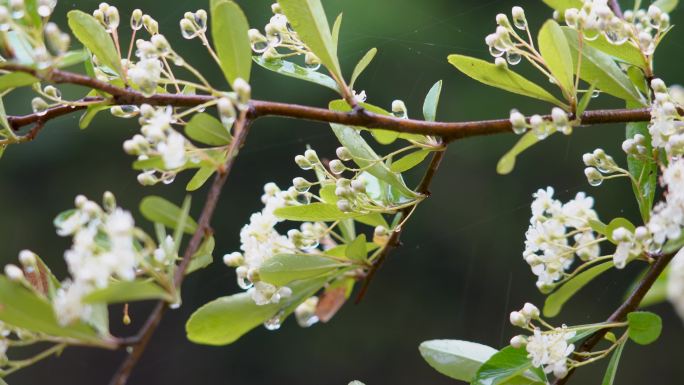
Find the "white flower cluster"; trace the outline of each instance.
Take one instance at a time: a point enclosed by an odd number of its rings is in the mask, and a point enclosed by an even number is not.
[[[585,153],[582,159],[586,167],[584,172],[589,184],[593,186],[599,186],[608,175],[614,175],[617,173],[624,175],[628,175],[628,172],[619,167],[612,157],[606,154],[604,150],[599,148],[593,151],[593,153]]]
[[[519,64],[523,57],[522,52],[517,43],[522,41],[508,19],[507,15],[501,13],[496,16],[497,27],[495,32],[486,36],[485,42],[489,48],[489,52],[496,60],[497,65],[505,66],[507,63],[513,65]],[[512,14],[515,27],[521,30],[527,30],[528,26],[523,9],[517,6],[512,8]],[[506,57],[505,61],[503,58],[504,54]]]
[[[175,120],[173,113],[173,108],[169,106],[156,108],[144,103],[140,108],[140,115],[141,133],[124,142],[123,148],[128,154],[137,155],[139,160],[147,160],[154,156],[161,157],[165,169],[170,172],[162,174],[161,180],[167,181],[176,175],[173,171],[183,167],[187,161],[186,148],[192,146],[183,136],[171,127]],[[154,176],[155,170],[144,172],[138,176],[138,181],[145,186],[157,183],[160,179]]]
[[[321,242],[332,242],[328,238],[328,227],[323,223],[314,223],[306,222],[302,224],[300,229],[290,229],[286,235],[281,235],[275,228],[278,223],[283,222],[273,213],[277,208],[301,204],[302,199],[308,201],[308,197],[301,197],[309,193],[303,193],[292,187],[284,191],[280,190],[273,182],[265,185],[262,200],[264,207],[261,211],[251,215],[249,223],[242,228],[240,235],[242,253],[236,252],[224,255],[224,263],[231,267],[236,267],[238,285],[249,292],[257,305],[265,305],[271,303],[279,303],[281,299],[291,296],[291,289],[287,287],[278,287],[272,284],[261,280],[259,276],[259,269],[265,261],[278,254],[306,253],[311,252],[319,246]]]
[[[684,155],[684,123],[678,111],[678,105],[676,101],[670,94],[664,82],[660,79],[652,79],[651,86],[654,92],[654,101],[651,108],[651,121],[648,128],[652,138],[652,144],[654,148],[663,148],[669,157]]]
[[[283,13],[281,7],[278,3],[273,3],[271,8],[274,15],[264,29],[265,35],[261,33],[258,29],[250,29],[249,34],[252,50],[256,53],[261,55],[266,60],[273,60],[294,55],[304,55],[304,61],[305,67],[313,71],[317,70],[321,64],[320,59],[312,52],[307,47],[299,38],[297,34],[292,28],[287,18]],[[289,52],[282,54],[278,52],[278,48],[287,49]]]
[[[543,331],[532,323],[538,319],[543,325],[547,325],[541,321],[539,309],[534,305],[530,303],[526,303],[520,311],[515,311],[510,314],[510,321],[512,325],[530,330],[534,333],[530,336],[518,335],[513,337],[510,342],[511,346],[518,348],[525,347],[534,367],[543,367],[544,373],[553,373],[555,377],[562,378],[566,376],[568,372],[568,357],[574,351],[575,347],[570,341],[576,334],[574,331],[568,331],[564,324],[561,328],[553,328],[547,331]]]
[[[205,33],[207,29],[207,21],[208,17],[207,13],[204,9],[200,9],[193,13],[191,12],[186,12],[180,22],[180,26],[183,37],[187,39],[193,39],[198,36]]]
[[[542,140],[557,131],[559,131],[566,135],[571,135],[573,128],[573,122],[569,121],[568,113],[557,107],[553,107],[550,120],[545,119],[540,115],[536,114],[531,116],[528,121],[522,113],[515,109],[511,110],[509,119],[513,132],[519,135],[526,133],[529,128],[538,139]]]
[[[81,195],[75,199],[75,209],[61,215],[55,222],[58,235],[73,237],[73,246],[63,254],[72,278],[62,284],[53,301],[54,310],[61,324],[67,324],[82,318],[87,318],[91,310],[90,306],[81,301],[84,296],[96,289],[107,287],[111,279],[132,280],[136,277],[136,268],[141,258],[135,248],[134,221],[130,213],[116,206],[112,193],[105,193],[105,209]]]
[[[533,195],[534,199],[531,206],[532,214],[529,227],[526,233],[525,249],[523,253],[524,260],[531,266],[533,273],[538,276],[537,287],[544,291],[553,286],[554,282],[562,278],[565,271],[572,265],[575,255],[585,262],[597,258],[600,254],[599,241],[589,224],[589,220],[595,220],[599,217],[593,209],[593,198],[587,196],[581,192],[573,199],[564,204],[553,198],[554,190],[549,186],[546,190],[540,189]]]
[[[651,5],[648,10],[628,11],[624,12],[623,18],[616,16],[608,4],[608,0],[584,0],[584,4],[580,9],[572,8],[566,10],[564,15],[566,23],[569,27],[582,31],[584,38],[591,41],[597,39],[602,33],[611,44],[619,45],[629,42],[637,47],[646,55],[652,55],[660,38],[669,29],[670,23],[669,15],[661,11],[656,5]]]

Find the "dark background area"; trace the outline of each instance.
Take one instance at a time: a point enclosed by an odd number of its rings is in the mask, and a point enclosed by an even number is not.
[[[258,120],[238,160],[219,205],[214,222],[217,238],[216,263],[188,278],[183,288],[183,307],[168,313],[129,383],[133,385],[217,384],[254,385],[268,384],[341,385],[358,378],[368,384],[447,384],[455,382],[428,367],[416,349],[421,341],[438,338],[467,339],[501,348],[518,331],[508,324],[508,313],[528,301],[543,305],[543,297],[534,286],[535,278],[521,257],[532,192],[551,184],[564,202],[583,190],[595,197],[598,214],[605,222],[618,215],[639,220],[631,190],[625,180],[610,181],[599,188],[589,187],[582,173],[581,155],[600,146],[625,164],[619,147],[624,134],[623,124],[578,128],[572,136],[556,135],[524,153],[512,175],[500,176],[494,171],[497,160],[517,139],[513,134],[476,138],[452,144],[432,188],[433,194],[414,214],[403,237],[404,246],[392,253],[360,305],[347,304],[330,323],[302,330],[290,319],[277,333],[258,328],[229,347],[201,347],[185,340],[184,322],[195,309],[214,298],[238,292],[233,271],[219,262],[222,254],[239,249],[239,229],[261,205],[259,199],[264,183],[275,180],[282,188],[301,173],[292,160],[310,144],[323,156],[332,156],[337,143],[325,124],[273,118]],[[507,117],[512,106],[527,114],[549,112],[551,106],[484,86],[460,74],[445,61],[448,54],[459,53],[490,59],[483,38],[495,28],[494,16],[516,4],[524,6],[535,31],[551,11],[539,1],[465,1],[325,0],[329,19],[344,11],[339,55],[347,75],[368,48],[378,47],[378,56],[356,84],[367,92],[371,103],[388,108],[394,98],[405,100],[411,117],[420,118],[423,98],[434,81],[445,80],[438,119],[448,121]],[[56,236],[51,218],[73,205],[73,197],[82,193],[98,201],[105,190],[114,192],[122,206],[136,213],[141,197],[155,193],[180,203],[189,174],[182,174],[172,186],[140,187],[129,165],[133,159],[122,152],[122,142],[139,130],[136,120],[116,120],[104,113],[85,132],[78,129],[78,113],[50,123],[35,142],[10,148],[0,162],[0,263],[14,261],[20,249],[31,248],[49,262],[60,277],[66,276],[62,255],[71,240]],[[628,344],[615,384],[680,384],[684,373],[679,352],[684,341],[683,325],[667,303],[653,308],[664,317],[664,331],[658,343],[645,347]],[[105,384],[126,353],[70,348],[59,359],[50,359],[8,378],[11,385],[50,384]],[[224,81],[198,41],[182,40],[177,23],[185,11],[208,7],[206,1],[118,1],[110,2],[120,9],[124,27],[133,8],[140,7],[160,21],[161,30],[181,54],[219,86],[225,87]],[[643,268],[636,263],[621,271],[611,271],[581,291],[552,322],[573,324],[598,322],[606,318],[619,303],[627,287]],[[319,86],[279,76],[255,67],[252,76],[253,97],[323,106],[336,95]],[[659,50],[656,71],[668,84],[681,83],[682,29],[674,28]],[[240,0],[253,27],[262,28],[270,16],[270,1]],[[132,306],[133,325],[122,327],[117,307],[111,314],[113,331],[132,335],[145,319],[149,303]],[[17,90],[4,99],[11,115],[30,111],[30,93]],[[600,384],[606,361],[578,371],[573,384]],[[61,1],[54,14],[62,27],[66,11],[75,8],[92,11],[100,1]],[[601,95],[589,108],[620,107],[620,101]],[[519,69],[541,84],[545,83],[522,63]],[[195,212],[201,205],[205,190],[195,193]],[[678,25],[683,13],[675,11],[671,20]],[[71,97],[85,94],[83,90],[71,89]],[[408,178],[416,183],[420,170]]]

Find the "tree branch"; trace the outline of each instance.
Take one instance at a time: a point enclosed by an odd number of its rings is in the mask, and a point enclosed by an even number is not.
[[[244,143],[248,134],[251,122],[244,113],[236,123],[234,137],[229,146],[227,160],[223,168],[219,170],[209,191],[198,222],[198,226],[187,246],[182,259],[176,271],[174,281],[176,288],[180,288],[185,276],[186,271],[203,238],[208,234],[212,232],[210,224],[222,191],[240,149]],[[159,324],[168,307],[167,302],[159,301],[138,333],[135,337],[120,340],[120,346],[126,346],[133,348],[112,379],[109,385],[125,385],[132,371],[140,359]]]
[[[620,18],[623,18],[623,14],[618,0],[610,0],[609,3],[609,5],[615,15]]]
[[[675,253],[659,256],[653,264],[652,264],[643,278],[625,301],[611,315],[606,321],[608,323],[620,322],[624,321],[629,313],[638,309],[639,305],[656,280],[674,257]],[[596,346],[611,329],[609,328],[604,328],[597,331],[586,339],[576,352],[589,352]],[[564,385],[574,373],[574,368],[563,378],[556,379],[553,385]],[[578,361],[584,361],[586,358],[582,356],[577,356]]]

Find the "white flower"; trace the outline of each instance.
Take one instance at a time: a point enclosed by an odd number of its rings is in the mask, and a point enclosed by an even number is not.
[[[62,283],[62,287],[57,292],[53,302],[53,307],[58,320],[61,325],[66,325],[74,323],[80,319],[84,320],[88,318],[92,312],[92,306],[82,303],[82,298],[90,292],[90,288],[82,284],[67,281]]]
[[[528,353],[528,357],[531,358],[533,366],[538,367],[543,367],[545,373],[554,373],[554,376],[561,378],[567,376],[567,358],[574,350],[574,344],[568,344],[569,340],[575,336],[575,332],[568,332],[564,327],[554,329],[554,330],[542,333],[540,329],[536,328],[533,335],[528,338],[526,349]]]
[[[144,94],[149,95],[154,94],[161,77],[162,64],[157,58],[147,58],[141,60],[133,67],[128,70],[128,75],[131,81],[140,88],[140,89]]]
[[[186,161],[185,150],[185,145],[186,141],[184,136],[174,131],[171,131],[165,142],[160,142],[157,147],[158,152],[162,155],[162,158],[167,169],[175,169],[184,165]]]

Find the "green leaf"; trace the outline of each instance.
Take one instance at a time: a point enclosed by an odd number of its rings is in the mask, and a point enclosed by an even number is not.
[[[211,9],[211,30],[212,38],[223,74],[231,86],[237,78],[241,78],[249,83],[252,62],[251,57],[252,52],[248,34],[249,25],[246,17],[238,5],[232,1],[225,0],[213,3]]]
[[[360,75],[367,67],[371,62],[375,56],[377,52],[377,48],[371,48],[359,61],[355,67],[352,74],[351,79],[349,86],[350,88],[354,87],[355,82]]]
[[[588,222],[588,223],[592,230],[602,235],[606,235],[607,229],[607,225],[599,220],[595,220],[591,219]]]
[[[618,228],[623,227],[633,233],[636,227],[628,220],[624,218],[619,217],[612,220],[606,227],[605,231],[605,235],[611,243],[617,244],[618,243],[613,237],[613,232]]]
[[[148,196],[143,199],[140,204],[140,211],[144,217],[150,221],[157,223],[160,223],[170,228],[176,228],[177,222],[181,215],[181,209],[176,205],[159,196]],[[192,218],[188,217],[184,227],[184,232],[190,234],[194,233],[196,230],[198,225]]]
[[[250,294],[245,292],[217,299],[202,306],[191,316],[186,325],[186,331],[188,339],[196,343],[208,345],[226,345],[235,341],[243,335],[274,316],[280,311],[284,311],[283,318],[293,310],[295,306],[318,291],[326,282],[325,277],[311,280],[295,282],[287,286],[292,289],[293,293],[289,298],[283,300],[278,304],[256,305],[252,299]]]
[[[551,73],[556,79],[561,87],[565,90],[566,95],[574,95],[574,90],[573,65],[570,49],[566,38],[561,28],[557,22],[553,20],[548,20],[542,27],[538,36],[538,41],[540,52],[545,62]]]
[[[669,275],[669,265],[658,277],[654,283],[646,294],[641,301],[639,306],[643,308],[664,302],[667,298],[667,283]],[[627,295],[631,294],[631,290],[629,294]]]
[[[609,42],[603,34],[600,34],[597,39],[591,41],[584,39],[584,44],[585,44],[606,54],[609,55],[618,60],[642,68],[647,68],[648,65],[645,61],[640,49],[630,42],[625,43],[620,45],[616,45]]]
[[[191,180],[190,180],[186,186],[186,191],[195,191],[202,187],[213,174],[216,171],[214,167],[201,167],[195,174]]]
[[[411,169],[421,163],[432,151],[425,149],[419,149],[403,157],[390,165],[390,171],[401,173]]]
[[[122,303],[146,300],[157,300],[172,301],[171,296],[162,288],[154,282],[150,280],[136,280],[132,281],[119,281],[110,283],[106,288],[96,290],[84,297],[82,302],[89,303],[103,303],[107,304]]]
[[[345,213],[338,209],[336,205],[325,203],[316,202],[307,205],[289,206],[278,208],[273,213],[278,217],[282,219],[294,221],[310,221],[314,222],[318,221],[325,222],[329,222],[347,218],[352,218],[362,215],[357,213]]]
[[[580,71],[580,78],[590,84],[598,83],[601,91],[612,95],[630,102],[636,103],[640,105],[645,102],[630,79],[620,68],[610,56],[588,45],[584,45],[582,50],[583,54]],[[576,68],[579,45],[577,31],[564,26],[563,30],[570,46],[573,59],[573,68]]]
[[[213,254],[215,247],[215,240],[213,236],[208,236],[210,237],[206,238],[192,257],[190,264],[189,264],[185,274],[188,275],[198,270],[206,267],[213,262]]]
[[[343,15],[344,14],[340,13],[335,20],[332,30],[332,37],[335,47],[338,47],[339,43],[339,34],[340,32]]]
[[[91,342],[97,344],[105,344],[98,337],[94,329],[80,321],[68,326],[61,326],[56,319],[52,306],[48,301],[25,288],[20,284],[11,281],[0,275],[0,321],[24,329],[57,337],[62,337]]]
[[[473,385],[494,385],[507,383],[524,384],[546,384],[546,378],[543,371],[532,367],[532,363],[527,356],[527,352],[524,347],[518,349],[508,346],[492,356],[480,367],[471,383]]]
[[[584,271],[568,281],[546,298],[543,310],[544,317],[554,317],[559,314],[564,304],[581,289],[595,278],[604,272],[613,267],[613,263],[609,261],[592,267]]]
[[[636,343],[642,345],[647,345],[657,340],[661,333],[662,329],[662,319],[657,315],[650,312],[632,312],[627,315],[627,317],[629,338],[633,340]]]
[[[348,244],[348,246],[345,251],[345,256],[351,260],[361,261],[366,259],[368,251],[366,245],[367,243],[365,234],[360,234],[355,240]]]
[[[263,262],[259,269],[259,276],[261,280],[277,286],[282,286],[298,280],[304,280],[314,278],[346,265],[336,260],[326,257],[313,254],[281,254],[272,257]]]
[[[111,37],[100,23],[91,15],[78,10],[73,10],[67,13],[68,20],[68,24],[77,39],[98,58],[99,62],[107,66],[119,74],[122,74],[121,61]]]
[[[497,164],[497,173],[504,175],[509,174],[514,169],[517,156],[524,151],[538,142],[539,142],[539,139],[532,131],[525,133],[507,153],[503,155]]]
[[[479,368],[497,352],[497,350],[488,346],[468,341],[454,340],[431,340],[420,343],[419,350],[422,356],[428,363],[432,367],[439,372],[451,378],[462,381],[469,382],[474,378]]]
[[[322,64],[335,76],[341,80],[342,76],[337,56],[337,49],[332,37],[328,22],[322,5],[320,0],[278,0],[285,15],[300,38],[313,53],[320,59]]]
[[[656,0],[652,5],[656,6],[664,12],[669,13],[675,10],[675,9],[678,5],[678,0]]]
[[[567,109],[567,105],[556,98],[546,90],[506,67],[501,67],[486,61],[470,57],[453,54],[448,56],[448,61],[466,75],[484,84],[518,94],[538,99],[552,103]]]
[[[389,226],[382,214],[375,212],[377,213],[371,213],[352,218],[356,221],[366,225],[374,227],[381,226],[389,229]]]
[[[0,93],[8,90],[14,88],[22,87],[31,85],[39,81],[37,78],[30,74],[23,72],[12,72],[5,75],[0,76]]]
[[[620,343],[615,349],[612,355],[602,382],[602,385],[613,385],[614,381],[617,371],[618,366],[623,350],[625,346],[625,343]]]
[[[324,251],[325,255],[328,255],[334,257],[343,258],[347,257],[347,248],[350,246],[347,244],[343,244]],[[369,252],[375,250],[380,246],[372,242],[367,242],[365,246],[368,253]]]
[[[556,10],[558,10],[561,15],[563,15],[566,9],[571,8],[581,9],[583,5],[583,0],[543,0],[548,6]]]
[[[442,80],[440,80],[434,84],[428,92],[425,98],[423,105],[423,116],[426,121],[435,121],[436,117],[437,109],[441,93],[442,85]]]
[[[68,67],[85,62],[88,58],[88,52],[84,49],[79,49],[77,50],[73,50],[68,52],[62,56],[61,56],[57,65],[58,68],[64,68]]]
[[[646,223],[650,216],[650,212],[654,202],[657,185],[658,167],[655,161],[650,157],[646,160],[642,158],[637,158],[631,155],[627,155],[628,171],[638,183],[637,185],[632,184],[633,191],[637,200],[642,218]],[[651,137],[648,128],[648,122],[639,122],[637,123],[627,123],[626,128],[626,138],[632,138],[637,134],[645,135],[646,141],[647,155],[652,153]]]
[[[107,101],[102,101],[104,102],[89,105],[84,113],[79,120],[79,129],[86,129],[90,125],[92,121],[99,112],[106,110],[110,108]]]
[[[185,127],[185,132],[188,137],[198,142],[213,146],[224,146],[229,144],[231,140],[231,136],[227,128],[223,126],[219,120],[206,113],[196,113]]]
[[[257,64],[264,68],[283,75],[318,84],[331,89],[336,92],[340,92],[339,86],[337,84],[331,77],[321,73],[307,69],[294,63],[280,59],[272,60],[266,60],[260,56],[254,56],[253,59]]]
[[[14,31],[7,31],[7,42],[14,56],[12,61],[21,64],[30,65],[34,65],[33,56],[33,48],[31,44],[25,34]]]
[[[403,195],[408,198],[417,198],[419,195],[407,187],[400,175],[391,171],[383,162],[379,161],[380,157],[375,152],[366,142],[357,130],[352,127],[338,124],[330,123],[333,131],[342,145],[346,147],[350,152],[354,161],[360,168],[364,168],[368,173],[387,183],[395,188]]]

